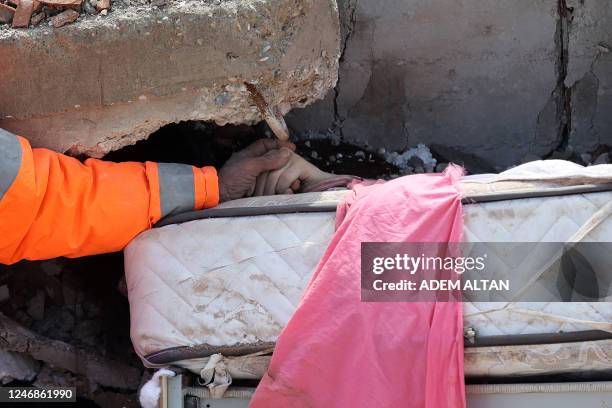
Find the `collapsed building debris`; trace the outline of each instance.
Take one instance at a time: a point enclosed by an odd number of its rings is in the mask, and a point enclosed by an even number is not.
[[[111,8],[111,4],[110,0],[101,0],[97,1],[93,0],[93,12],[87,11],[92,7],[91,0],[2,0],[0,3],[0,25],[5,24],[11,24],[12,28],[25,28],[39,25],[44,19],[49,18],[51,26],[58,28],[66,24],[76,21],[80,14],[79,11],[84,11],[92,14],[96,12],[105,13]]]
[[[0,266],[0,360],[0,382],[16,385],[31,385],[39,387],[60,386],[76,387],[77,397],[97,402],[102,407],[137,406],[136,391],[147,372],[132,351],[129,336],[129,312],[127,300],[117,290],[116,286],[123,272],[121,255],[107,255],[89,258],[68,260],[58,259],[39,262],[24,262],[10,266]],[[122,406],[110,402],[121,401]]]
[[[243,82],[255,84],[270,106],[278,107],[281,114],[321,99],[336,84],[340,44],[340,33],[337,4],[326,0],[270,0],[254,2],[188,2],[181,0],[170,0],[161,9],[147,1],[132,1],[129,6],[123,1],[115,1],[107,17],[81,15],[75,22],[56,30],[43,23],[31,30],[0,30],[0,70],[12,73],[0,88],[0,127],[28,138],[33,146],[97,157],[145,138],[164,125],[185,120],[205,120],[221,124],[252,124],[262,119]],[[106,1],[79,0],[81,7],[89,10],[108,6]]]
[[[129,366],[119,361],[114,361],[95,354],[84,349],[78,348],[64,342],[47,338],[31,331],[16,323],[0,313],[0,339],[2,339],[2,346],[4,350],[28,354],[35,359],[42,361],[53,366],[65,369],[73,373],[82,375],[89,379],[103,386],[121,389],[134,390],[139,386],[141,375],[140,370]]]
[[[15,380],[24,381],[31,381],[36,377],[40,364],[28,354],[6,351],[0,349],[0,384],[7,384]]]

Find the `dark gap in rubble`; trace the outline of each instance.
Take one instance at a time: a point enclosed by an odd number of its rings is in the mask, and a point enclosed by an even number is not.
[[[56,351],[51,341],[61,341],[75,348],[74,358],[78,367],[85,367],[87,357],[82,352],[99,356],[101,361],[118,361],[126,367],[134,368],[134,380],[137,385],[143,370],[141,362],[134,352],[130,340],[129,306],[122,283],[123,273],[123,257],[121,253],[115,253],[74,259],[60,258],[42,261],[22,261],[11,266],[0,265],[0,288],[4,287],[7,296],[0,300],[0,312],[27,330],[43,337],[43,344],[35,347],[40,355],[53,355]],[[106,399],[135,400],[135,390],[113,390],[96,383],[92,380],[40,360],[36,365],[12,378],[0,378],[0,382],[9,381],[10,386],[72,386],[77,388],[78,406],[106,406],[92,402],[101,398]],[[110,363],[107,367],[102,362],[100,370],[112,383],[123,384],[120,378],[112,379],[117,373]],[[28,355],[20,354],[17,358],[33,361]],[[45,351],[45,338],[50,340]],[[6,349],[11,350],[10,343]]]
[[[219,126],[209,123],[197,121],[187,121],[167,125],[154,132],[146,139],[107,154],[104,159],[118,162],[127,161],[147,161],[188,164],[200,167],[205,165],[219,167],[230,157],[232,152],[244,148],[257,139],[266,136],[264,124],[254,126],[238,125]]]
[[[115,161],[148,161],[182,163],[197,166],[210,166],[221,167],[234,151],[240,150],[260,138],[271,137],[271,132],[263,122],[254,126],[238,125],[230,125],[220,126],[210,123],[195,121],[188,121],[168,125],[153,133],[149,138],[105,155],[105,159]],[[368,152],[358,146],[343,142],[334,134],[308,139],[294,140],[297,153],[301,155],[323,170],[337,174],[351,174],[369,178],[388,177],[399,174],[397,167],[387,163],[381,155]]]

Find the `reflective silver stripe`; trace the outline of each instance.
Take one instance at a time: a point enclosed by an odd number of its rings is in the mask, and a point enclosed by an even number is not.
[[[9,132],[2,129],[0,129],[0,201],[6,192],[12,185],[20,169],[22,160],[22,151],[21,146],[16,136]]]
[[[192,167],[188,165],[178,164],[158,163],[158,173],[160,194],[161,210],[161,214],[162,218],[168,215],[172,215],[183,212],[193,210],[195,203],[194,176]]]

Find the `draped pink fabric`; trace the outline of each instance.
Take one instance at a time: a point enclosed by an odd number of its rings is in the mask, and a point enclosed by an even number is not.
[[[459,167],[451,167],[443,174],[413,175],[388,182],[354,186],[352,197],[338,207],[337,231],[316,270],[295,313],[278,340],[268,371],[256,391],[250,406],[256,408],[343,407],[425,407],[430,408],[465,407],[463,367],[463,336],[461,304],[457,302],[439,303],[412,303],[408,302],[368,303],[360,301],[360,242],[460,242],[463,226],[458,182],[462,172]]]

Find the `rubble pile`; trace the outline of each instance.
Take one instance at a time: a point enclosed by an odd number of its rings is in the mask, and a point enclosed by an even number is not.
[[[51,26],[58,28],[77,20],[81,12],[89,14],[95,14],[99,13],[103,15],[107,14],[111,8],[111,0],[0,0],[0,26],[5,27],[22,28],[26,28],[30,26],[38,26],[44,21],[48,20]]]
[[[0,266],[0,383],[13,385],[54,386],[75,386],[79,398],[93,401],[100,406],[137,406],[136,391],[149,375],[133,352],[129,336],[129,309],[127,300],[119,289],[123,271],[121,254],[114,254],[72,260],[60,259],[38,262],[23,262],[10,266]]]

